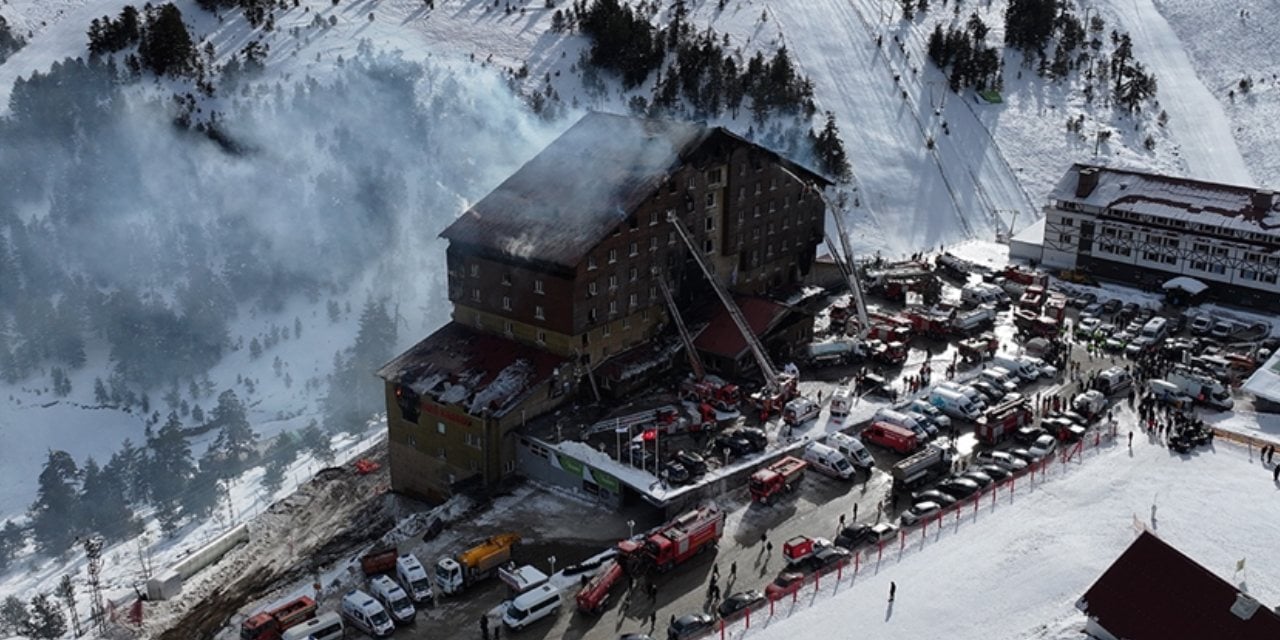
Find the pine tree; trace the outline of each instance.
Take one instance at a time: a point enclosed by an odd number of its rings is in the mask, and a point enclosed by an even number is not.
[[[128,437],[122,443],[120,449],[114,453],[104,469],[104,473],[117,479],[121,484],[125,499],[129,504],[138,505],[147,501],[149,493],[146,474],[148,462],[146,456],[148,451],[136,447]]]
[[[256,335],[251,341],[249,347],[250,356],[251,360],[255,360],[262,355],[262,347]]]
[[[55,592],[58,598],[62,600],[68,611],[68,616],[72,623],[72,630],[75,637],[81,636],[82,632],[79,620],[76,611],[75,589],[69,574],[64,574],[61,579]]]
[[[171,411],[166,422],[158,432],[148,438],[147,446],[150,454],[146,472],[147,481],[158,518],[166,534],[172,534],[181,520],[181,501],[196,470],[187,440],[177,413]]]
[[[183,21],[181,11],[170,2],[148,11],[146,23],[138,50],[142,64],[157,75],[180,75],[188,71],[195,56],[195,47]]]
[[[846,180],[851,177],[851,168],[840,137],[833,112],[827,112],[826,123],[822,132],[813,141],[814,151],[818,158],[820,166],[828,174],[842,180]]]
[[[83,482],[79,500],[83,514],[84,527],[88,532],[99,534],[109,541],[124,540],[140,532],[142,527],[126,500],[123,478],[102,472],[92,457],[86,460],[83,470]]]
[[[325,464],[330,464],[335,460],[335,456],[330,437],[319,428],[313,421],[301,432],[301,445],[304,450]]]
[[[47,594],[39,593],[32,598],[30,607],[31,611],[30,623],[25,635],[42,640],[54,640],[66,634],[66,621],[59,607]]]
[[[106,405],[110,403],[110,398],[106,386],[101,378],[95,378],[94,389],[94,396],[96,404],[101,405]]]
[[[70,546],[81,526],[81,514],[77,500],[78,467],[68,452],[51,450],[38,480],[37,500],[29,508],[32,536],[40,552],[51,555],[60,554]]]
[[[219,395],[217,406],[212,411],[212,424],[220,426],[220,431],[210,451],[216,452],[220,462],[219,469],[208,469],[220,472],[224,478],[236,475],[252,464],[257,456],[256,446],[257,436],[250,425],[243,405],[233,390],[227,389]]]
[[[218,471],[201,469],[193,476],[181,501],[183,517],[198,520],[210,517],[218,506],[223,494],[223,490]]]
[[[32,616],[25,603],[20,600],[16,595],[8,595],[0,605],[0,630],[6,635],[22,635],[27,633],[31,627]]]
[[[3,528],[0,528],[0,573],[6,572],[9,568],[11,563],[17,554],[26,545],[26,535],[22,528],[11,520],[7,520]]]

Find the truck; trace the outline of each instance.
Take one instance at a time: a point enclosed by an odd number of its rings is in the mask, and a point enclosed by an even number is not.
[[[876,444],[904,454],[909,453],[917,449],[919,445],[919,441],[916,435],[912,430],[892,424],[881,422],[874,422],[862,431],[861,438],[869,443]]]
[[[953,332],[953,323],[957,314],[954,308],[921,308],[906,309],[905,315],[913,323],[913,332],[917,335],[921,335],[936,339],[948,337]]]
[[[1100,391],[1095,389],[1091,389],[1077,395],[1072,399],[1071,408],[1078,413],[1090,419],[1096,418],[1106,410],[1108,403],[1107,396]]]
[[[707,376],[699,380],[688,378],[682,384],[680,390],[681,398],[688,401],[708,404],[721,411],[729,412],[737,410],[742,398],[740,388],[736,385],[711,376]]]
[[[445,595],[452,595],[494,574],[498,568],[510,560],[512,549],[522,538],[516,533],[504,533],[487,538],[458,553],[451,557],[442,558],[437,562],[435,579],[440,592]]]
[[[664,573],[704,551],[714,548],[724,532],[725,513],[714,505],[707,505],[685,513],[647,535],[642,541],[624,540],[619,543],[619,551],[630,558],[636,566],[648,565]]]
[[[973,402],[971,398],[961,391],[939,386],[932,389],[928,397],[928,402],[946,415],[954,419],[976,421],[982,416],[981,410],[977,404]]]
[[[897,462],[892,468],[892,474],[896,488],[905,489],[913,488],[932,477],[943,474],[950,470],[952,456],[950,451],[937,446],[930,445],[912,455]]]
[[[765,504],[770,504],[774,496],[785,491],[791,491],[798,482],[802,479],[804,472],[808,465],[804,460],[791,456],[786,456],[759,470],[752,474],[748,480],[748,485],[753,501]]]
[[[316,616],[317,604],[313,598],[302,596],[280,606],[260,612],[247,619],[241,624],[240,633],[241,640],[279,640],[284,631]]]
[[[856,474],[856,469],[844,454],[831,447],[818,442],[812,442],[805,447],[803,454],[804,459],[812,468],[821,473],[843,480],[852,479]]]
[[[825,366],[837,366],[851,363],[863,356],[863,352],[858,341],[846,338],[841,338],[824,342],[816,342],[805,345],[803,352],[803,359],[809,365],[818,367]]]
[[[789,566],[805,563],[818,550],[830,544],[822,538],[811,538],[807,536],[800,535],[791,538],[784,542],[782,552],[785,562]]]
[[[575,597],[578,610],[584,613],[595,615],[599,615],[608,604],[615,587],[621,584],[621,578],[624,574],[624,570],[621,564],[615,559],[611,559],[604,564],[596,575],[591,578],[578,592]]]
[[[1218,380],[1209,375],[1200,373],[1184,366],[1175,366],[1166,377],[1166,381],[1176,386],[1197,403],[1224,410],[1229,410],[1233,408],[1233,400],[1228,389]]]
[[[394,572],[399,555],[395,548],[377,548],[364,555],[360,559],[360,564],[364,575],[371,576]]]
[[[952,323],[954,333],[965,335],[969,335],[992,326],[995,322],[996,314],[995,309],[988,305],[982,305],[968,311],[958,313]]]
[[[1027,398],[1020,397],[1012,400],[1007,400],[990,408],[975,424],[975,434],[978,439],[988,444],[994,445],[1012,434],[1018,429],[1033,422],[1034,416]]]
[[[988,332],[975,337],[965,339],[958,342],[957,347],[959,355],[965,362],[981,361],[991,357],[997,353],[1000,345],[999,341],[994,334]]]
[[[841,386],[833,391],[830,400],[830,414],[833,419],[843,419],[848,415],[851,409],[853,398],[852,391],[847,387]]]

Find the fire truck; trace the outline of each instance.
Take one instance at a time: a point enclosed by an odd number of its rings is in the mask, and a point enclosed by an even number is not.
[[[808,465],[804,460],[791,456],[787,456],[750,475],[748,482],[749,490],[753,500],[768,505],[772,500],[774,496],[785,491],[791,491],[801,479]]]
[[[985,415],[977,420],[975,427],[975,434],[979,440],[992,445],[996,444],[1010,435],[1019,428],[1031,423],[1034,419],[1027,397],[1019,397],[1012,400],[1007,400],[988,409]]]
[[[1048,278],[1047,274],[1023,269],[1015,265],[1009,265],[1000,275],[1010,281],[1026,286],[1038,286],[1042,288],[1046,287],[1048,283]]]
[[[613,592],[614,587],[618,585],[624,572],[622,565],[616,560],[610,560],[603,565],[600,571],[583,586],[576,595],[575,599],[579,611],[595,615],[599,615],[607,605]]]
[[[957,343],[958,354],[967,362],[972,361],[980,361],[994,356],[999,348],[999,341],[993,333],[984,333],[979,336],[963,340]]]
[[[887,343],[881,340],[873,339],[866,342],[866,350],[870,359],[883,364],[892,365],[900,365],[906,361],[908,354],[907,346],[903,342],[895,341]]]
[[[638,567],[645,565],[651,566],[664,573],[702,552],[714,547],[724,533],[725,513],[713,505],[707,505],[683,514],[649,534],[642,541],[624,540],[618,546],[620,552],[632,564]]]
[[[905,317],[912,322],[912,330],[914,334],[927,336],[931,338],[944,338],[953,332],[953,323],[956,313],[954,308],[946,309],[917,307],[908,309],[904,313]]]
[[[736,411],[741,400],[741,393],[738,386],[724,381],[713,376],[705,376],[700,379],[690,378],[683,382],[680,389],[682,399],[692,402],[710,405],[716,409],[727,412]]]
[[[278,640],[284,631],[316,616],[317,604],[311,597],[302,596],[276,608],[260,612],[249,618],[242,623],[240,633],[241,640]]]

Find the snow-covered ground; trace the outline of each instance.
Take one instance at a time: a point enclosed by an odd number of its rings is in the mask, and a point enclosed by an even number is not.
[[[984,499],[976,514],[969,508],[945,518],[943,526],[908,533],[905,551],[891,544],[877,563],[873,552],[855,577],[824,581],[817,596],[806,589],[796,604],[779,605],[772,620],[762,613],[753,618],[752,629],[744,632],[741,623],[732,628],[732,637],[760,638],[827,637],[831,629],[857,629],[859,637],[910,638],[1081,640],[1084,618],[1073,605],[1144,526],[1222,578],[1240,586],[1269,607],[1280,603],[1280,553],[1273,533],[1280,528],[1280,512],[1267,508],[1280,490],[1258,458],[1236,445],[1221,442],[1182,457],[1137,434],[1131,453],[1123,443],[1123,426],[1119,442],[1085,452],[1083,463],[1053,464],[1046,481],[1020,482],[1014,494],[1001,493],[994,505]],[[893,605],[886,603],[890,580],[898,585]],[[1246,560],[1246,571],[1236,573],[1236,562]]]

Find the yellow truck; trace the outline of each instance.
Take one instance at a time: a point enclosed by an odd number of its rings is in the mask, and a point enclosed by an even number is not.
[[[497,569],[510,560],[513,547],[521,540],[520,535],[513,533],[504,533],[487,538],[450,557],[441,558],[436,565],[435,580],[440,592],[446,595],[450,595],[461,592],[465,588],[496,573]]]

